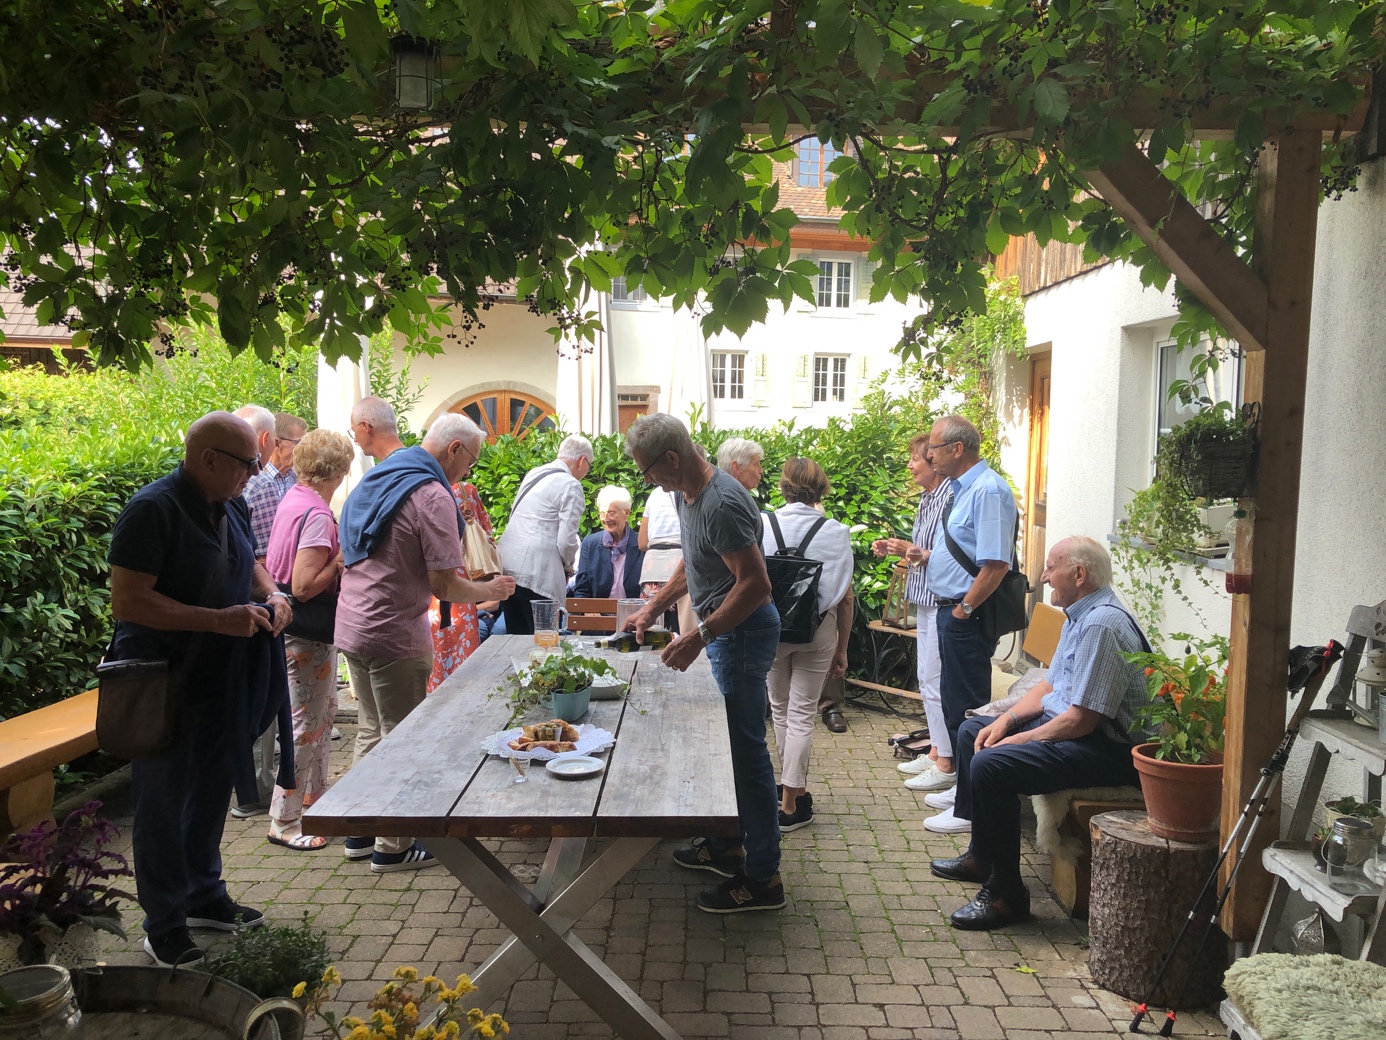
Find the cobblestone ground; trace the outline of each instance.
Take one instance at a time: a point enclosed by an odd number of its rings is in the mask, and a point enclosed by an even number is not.
[[[671,865],[672,842],[662,844],[582,920],[577,933],[687,1039],[729,1037],[769,1040],[903,1040],[909,1038],[1020,1040],[1126,1034],[1130,1003],[1093,985],[1087,973],[1085,925],[1068,919],[1046,890],[1047,860],[1024,848],[1035,919],[995,934],[957,932],[945,916],[973,895],[969,887],[931,877],[929,858],[959,854],[966,840],[924,832],[922,796],[904,789],[884,741],[903,720],[848,705],[849,732],[837,736],[817,726],[811,782],[816,814],[814,824],[783,838],[783,872],[790,903],[783,911],[723,917],[698,912],[693,897],[714,878]],[[479,966],[508,933],[444,869],[374,877],[366,863],[344,861],[337,844],[311,854],[283,850],[264,842],[265,817],[245,822],[227,818],[225,872],[235,899],[265,910],[272,924],[296,924],[304,913],[328,934],[344,984],[335,1010],[357,1012],[396,966],[408,964],[446,979]],[[611,1029],[546,970],[534,969],[513,988],[502,1008],[517,1040],[611,1037]],[[487,842],[526,880],[537,876],[546,846],[534,841]],[[137,910],[126,914],[131,940],[109,939],[108,961],[146,964]],[[1179,1036],[1223,1035],[1212,1014],[1181,1014]],[[129,823],[128,785],[106,793],[109,813],[123,826]],[[349,764],[351,729],[334,746],[334,767]]]

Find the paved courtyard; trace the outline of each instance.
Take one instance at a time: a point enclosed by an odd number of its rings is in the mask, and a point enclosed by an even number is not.
[[[884,741],[908,721],[848,705],[849,733],[836,736],[817,726],[811,779],[816,815],[813,825],[784,837],[782,867],[790,904],[782,911],[723,917],[697,911],[693,897],[717,878],[675,867],[665,842],[585,917],[577,933],[687,1039],[731,1037],[765,1040],[904,1040],[908,1038],[1023,1040],[1127,1034],[1129,1001],[1098,989],[1088,977],[1085,923],[1070,921],[1047,893],[1048,860],[1024,848],[1035,919],[996,934],[957,932],[946,916],[972,896],[971,888],[931,877],[928,859],[958,854],[964,839],[924,832],[922,796],[904,789]],[[296,924],[304,913],[327,934],[344,983],[336,1009],[357,1011],[399,964],[448,979],[479,966],[508,933],[443,869],[375,877],[365,862],[347,862],[336,843],[311,854],[280,849],[264,842],[265,817],[244,822],[228,818],[225,848],[226,877],[237,900],[264,909],[273,924]],[[513,988],[502,1008],[517,1040],[612,1037],[610,1028],[546,971],[533,970]],[[537,877],[546,846],[535,841],[488,842],[503,860]],[[138,909],[126,913],[130,941],[108,940],[108,961],[144,963]],[[1213,1015],[1181,1014],[1179,1036],[1223,1035]],[[104,795],[113,819],[129,826],[128,785],[116,784]],[[334,768],[349,765],[352,730],[344,726],[344,738],[334,745]]]

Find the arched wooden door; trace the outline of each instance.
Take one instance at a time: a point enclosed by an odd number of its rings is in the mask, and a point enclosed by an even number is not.
[[[503,435],[510,434],[522,439],[532,429],[548,430],[556,428],[551,407],[541,400],[517,391],[497,390],[474,395],[452,406],[449,411],[467,415],[483,429],[489,443]]]

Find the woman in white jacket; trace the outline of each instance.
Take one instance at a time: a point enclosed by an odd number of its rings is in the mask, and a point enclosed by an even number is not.
[[[794,831],[812,822],[812,797],[807,790],[807,775],[819,698],[826,675],[844,675],[854,606],[851,583],[854,561],[848,527],[828,518],[805,549],[805,557],[823,562],[819,580],[817,609],[823,616],[811,643],[781,643],[768,679],[773,726],[782,764],[782,795],[779,819],[781,832]],[[787,549],[799,546],[811,527],[822,518],[821,501],[831,488],[825,472],[815,461],[794,456],[784,463],[779,486],[787,504],[774,513]],[[778,548],[769,522],[763,525],[762,548],[768,557]]]

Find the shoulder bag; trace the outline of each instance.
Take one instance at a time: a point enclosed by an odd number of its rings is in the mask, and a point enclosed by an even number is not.
[[[301,600],[294,596],[291,583],[276,582],[278,589],[288,597],[293,619],[285,629],[285,634],[308,640],[329,644],[333,643],[338,594],[325,590],[310,599]],[[310,508],[302,515],[295,539],[295,555],[307,519],[315,510]]]
[[[481,524],[473,520],[468,520],[462,542],[464,568],[469,579],[473,581],[486,581],[500,574],[503,568],[499,551],[493,539]]]
[[[994,647],[1002,635],[1024,630],[1028,625],[1028,614],[1026,600],[1031,590],[1028,580],[1018,566],[1018,538],[1019,518],[1017,514],[1016,533],[1012,564],[1000,584],[976,610],[977,619],[988,642]],[[948,531],[947,523],[952,504],[941,517],[942,530],[949,552],[959,564],[974,578],[981,572],[979,566],[964,553]]]
[[[786,548],[779,523],[774,512],[762,514],[768,521],[777,546],[776,552],[766,557],[766,565],[772,585],[772,596],[781,619],[781,643],[810,644],[824,615],[817,611],[818,592],[823,566],[822,561],[807,558],[804,553],[810,542],[827,520],[826,516],[817,519],[796,548]]]
[[[201,648],[206,633],[197,632],[189,639],[183,664],[176,673],[170,673],[167,660],[103,660],[95,667],[99,687],[96,726],[98,743],[101,749],[118,757],[131,760],[152,757],[171,745],[176,734],[181,702],[191,667]],[[220,556],[216,567],[196,605],[203,606],[224,579],[228,564],[228,520],[224,515],[219,524]]]

